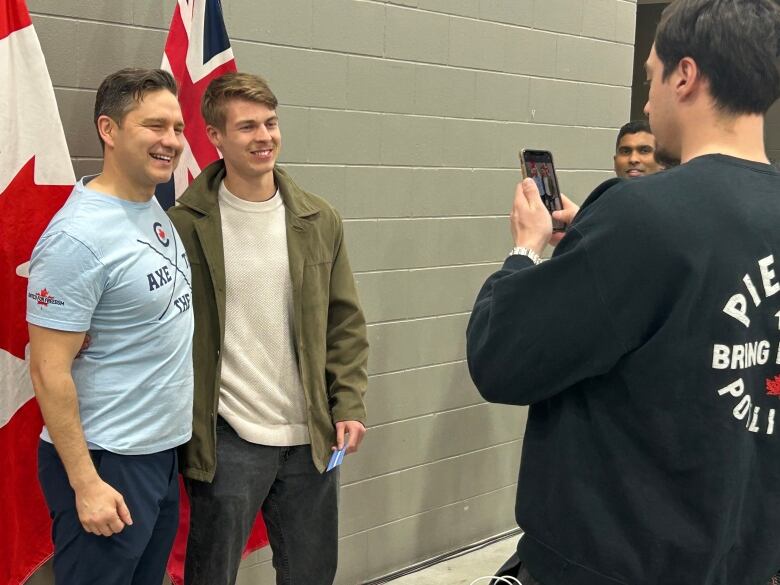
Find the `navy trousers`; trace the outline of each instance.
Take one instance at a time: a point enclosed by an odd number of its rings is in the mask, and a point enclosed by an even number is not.
[[[119,533],[106,537],[86,532],[79,521],[75,505],[75,496],[62,463],[53,445],[40,440],[38,455],[39,480],[53,521],[52,536],[54,544],[54,569],[56,585],[156,585],[162,583],[167,562],[177,529],[179,500],[176,449],[148,455],[120,455],[100,450],[90,452],[101,479],[122,494],[133,519],[133,525],[127,526]]]

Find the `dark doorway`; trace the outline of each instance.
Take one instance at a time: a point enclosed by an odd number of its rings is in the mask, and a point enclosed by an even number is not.
[[[637,7],[633,79],[632,84],[631,115],[632,120],[644,118],[643,109],[647,101],[648,89],[645,84],[646,78],[644,66],[654,39],[656,28],[663,10],[670,2],[644,3],[640,1]]]

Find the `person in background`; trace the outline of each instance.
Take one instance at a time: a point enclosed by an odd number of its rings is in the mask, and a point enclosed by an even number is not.
[[[627,123],[620,128],[616,142],[615,154],[613,158],[615,174],[621,178],[633,178],[650,175],[665,169],[656,158],[656,140],[647,121],[643,120],[636,120]]]

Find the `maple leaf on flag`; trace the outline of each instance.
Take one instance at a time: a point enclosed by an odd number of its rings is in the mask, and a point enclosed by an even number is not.
[[[0,325],[0,348],[24,360],[24,348],[27,343],[26,302],[27,279],[17,273],[17,268],[29,261],[33,249],[40,235],[54,214],[63,204],[72,190],[72,185],[39,185],[35,183],[35,157],[32,157],[19,171],[0,195],[0,233],[14,235],[0,239],[0,283],[2,283],[4,299],[3,310],[4,317]],[[44,289],[40,294],[47,297],[48,292]]]

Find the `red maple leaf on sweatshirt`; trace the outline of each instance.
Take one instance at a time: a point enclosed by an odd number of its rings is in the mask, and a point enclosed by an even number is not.
[[[774,396],[780,396],[780,374],[773,378],[766,380],[766,385],[767,395]]]

